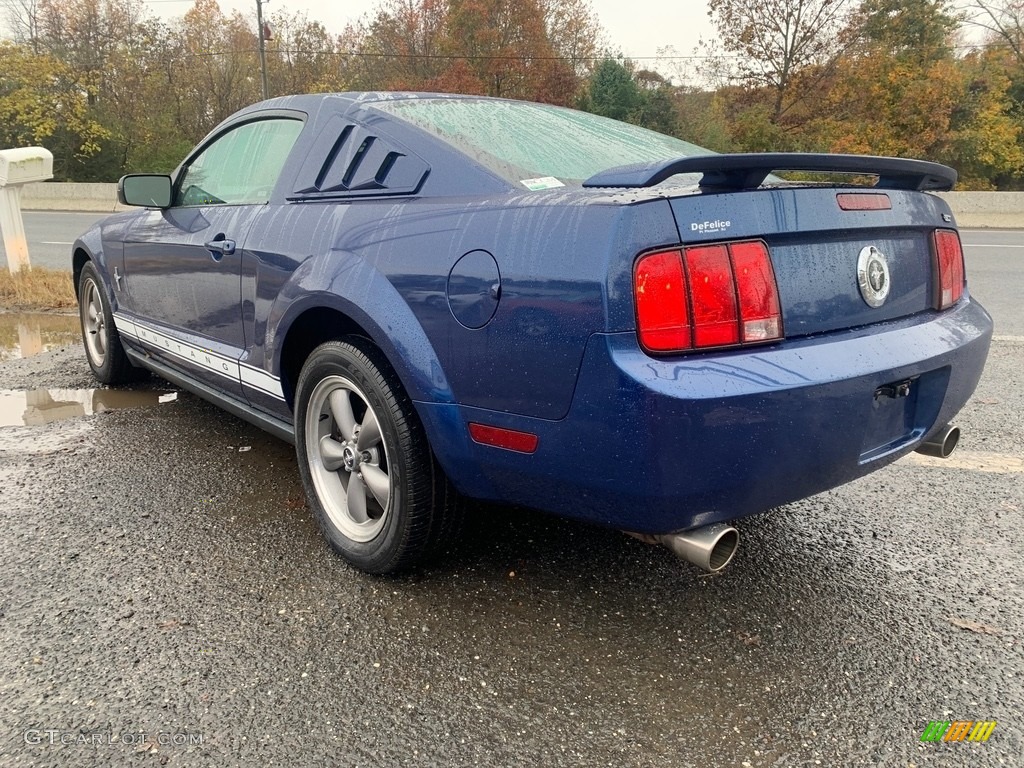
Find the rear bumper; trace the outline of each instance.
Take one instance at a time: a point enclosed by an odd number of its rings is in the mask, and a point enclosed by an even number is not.
[[[992,332],[991,318],[980,305],[967,299],[959,308],[941,315],[931,312],[871,328],[827,334],[761,349],[654,360],[638,349],[634,333],[596,334],[589,340],[571,408],[564,420],[546,421],[454,405],[417,404],[441,463],[457,487],[470,496],[537,508],[565,516],[643,533],[668,533],[753,514],[830,489],[876,470],[914,449],[925,437],[954,418],[975,390],[986,360]],[[536,454],[523,455],[471,443],[466,432],[470,420],[538,434],[540,443]],[[910,398],[875,397],[881,386],[912,381]]]

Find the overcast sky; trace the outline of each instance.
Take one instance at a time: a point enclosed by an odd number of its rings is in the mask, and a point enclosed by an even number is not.
[[[710,37],[712,30],[707,15],[706,0],[591,0],[591,4],[599,18],[610,44],[630,58],[654,57],[660,48],[673,46],[680,55],[690,55],[701,37]],[[310,19],[321,21],[331,33],[339,33],[349,21],[354,21],[377,6],[380,0],[272,0],[264,5],[266,14],[281,9],[292,11],[305,11]],[[143,0],[152,11],[166,17],[182,16],[191,5],[191,0]],[[247,14],[255,14],[256,0],[219,0],[220,7],[226,12],[238,9]]]

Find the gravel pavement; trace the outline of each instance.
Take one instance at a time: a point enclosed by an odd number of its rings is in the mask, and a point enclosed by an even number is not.
[[[741,551],[726,573],[712,577],[621,534],[517,510],[476,507],[457,553],[442,563],[402,579],[373,579],[347,567],[327,550],[303,502],[292,448],[186,393],[169,403],[0,430],[0,766],[782,766],[1019,766],[1024,764],[1024,533],[1024,476],[1019,467],[1024,439],[1024,339],[997,340],[980,390],[959,420],[968,467],[953,459],[937,468],[914,456],[848,486],[741,523]],[[93,387],[79,346],[0,363],[0,390]],[[922,744],[918,739],[930,720],[998,720],[988,744]],[[154,378],[140,388],[172,389]]]

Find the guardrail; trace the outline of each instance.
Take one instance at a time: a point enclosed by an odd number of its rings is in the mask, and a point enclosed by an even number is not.
[[[126,209],[116,202],[116,183],[73,183],[45,182],[25,185],[22,190],[22,207],[27,210],[112,212]],[[951,206],[959,226],[966,228],[999,228],[1024,229],[1024,192],[949,192],[938,194]]]

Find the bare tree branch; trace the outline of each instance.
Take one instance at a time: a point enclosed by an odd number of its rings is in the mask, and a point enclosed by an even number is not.
[[[736,66],[740,79],[753,86],[768,88],[775,92],[773,118],[777,123],[787,110],[786,101],[790,97],[796,75],[805,68],[816,65],[826,65],[835,58],[840,49],[839,34],[849,10],[849,0],[709,0],[709,14],[719,33],[722,46],[727,53],[740,57]]]
[[[975,13],[968,19],[968,23],[985,30],[995,39],[1007,45],[1019,62],[1024,63],[1024,0],[975,0],[966,6]]]

